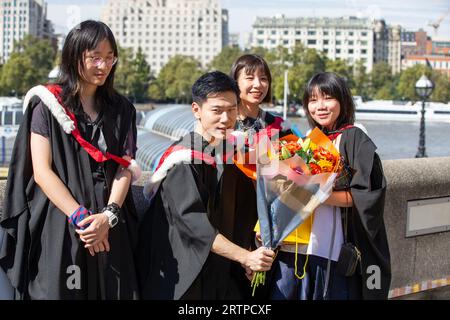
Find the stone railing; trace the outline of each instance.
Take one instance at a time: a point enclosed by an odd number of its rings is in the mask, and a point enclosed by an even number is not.
[[[391,298],[414,294],[419,298],[429,298],[450,297],[450,231],[439,232],[425,235],[406,237],[408,201],[425,199],[450,197],[450,157],[430,158],[395,160],[382,161],[388,185],[386,199],[384,218],[386,225],[390,248],[392,269]],[[440,288],[441,292],[437,296],[433,294],[434,288]],[[445,214],[450,225],[450,205],[448,210]],[[428,214],[425,210],[422,214]]]

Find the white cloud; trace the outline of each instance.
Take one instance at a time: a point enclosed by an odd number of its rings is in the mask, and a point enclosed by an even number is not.
[[[85,4],[81,5],[77,4],[59,4],[51,5],[49,4],[47,8],[48,10],[48,19],[54,23],[56,31],[57,32],[67,33],[71,28],[80,22],[86,20],[90,19],[99,20],[100,18],[102,7],[101,5],[91,4]]]

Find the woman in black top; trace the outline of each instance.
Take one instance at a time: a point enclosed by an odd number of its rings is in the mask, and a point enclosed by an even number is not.
[[[130,184],[133,173],[129,161],[136,153],[135,107],[113,89],[114,72],[118,58],[117,46],[112,32],[104,23],[93,21],[84,21],[69,32],[63,48],[58,85],[36,87],[30,90],[25,99],[27,109],[16,139],[9,171],[4,214],[0,223],[7,235],[0,251],[0,265],[7,273],[15,290],[16,299],[137,299],[137,286],[133,257],[135,229],[137,220],[130,190]]]

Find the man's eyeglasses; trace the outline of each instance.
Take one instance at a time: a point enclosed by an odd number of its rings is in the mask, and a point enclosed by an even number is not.
[[[118,57],[110,57],[104,58],[96,56],[87,56],[86,58],[90,60],[94,66],[98,67],[102,65],[103,61],[106,65],[106,66],[110,67],[114,66],[117,62],[118,61]]]

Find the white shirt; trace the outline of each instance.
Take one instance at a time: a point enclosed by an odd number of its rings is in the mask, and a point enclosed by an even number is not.
[[[335,234],[333,246],[330,257],[330,248],[332,240],[333,226],[333,206],[322,204],[315,209],[309,244],[307,245],[298,245],[298,253],[318,256],[335,261],[339,259],[340,250],[344,242],[341,213],[340,207],[336,207],[335,218]],[[280,249],[282,251],[295,253],[296,249],[295,245],[282,245]],[[341,138],[340,134],[337,139],[333,143],[339,151],[339,146]]]

